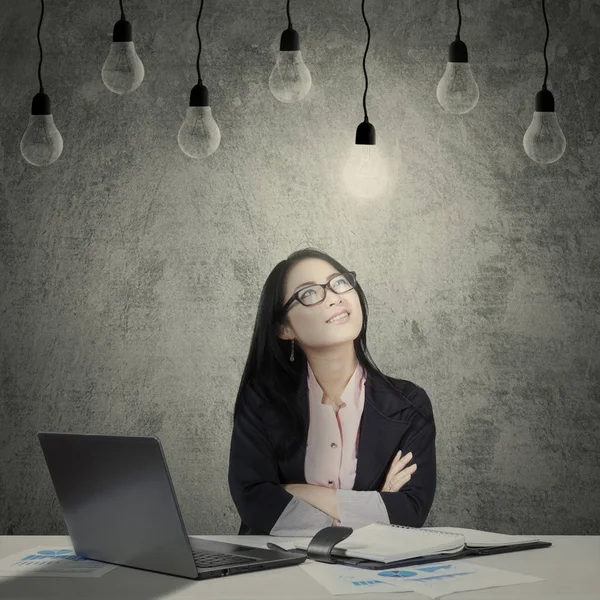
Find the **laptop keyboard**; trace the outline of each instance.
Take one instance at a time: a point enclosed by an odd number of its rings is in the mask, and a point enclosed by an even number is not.
[[[219,567],[228,565],[253,562],[259,559],[246,556],[242,556],[233,554],[226,554],[202,550],[192,549],[193,554],[196,566],[202,568]]]

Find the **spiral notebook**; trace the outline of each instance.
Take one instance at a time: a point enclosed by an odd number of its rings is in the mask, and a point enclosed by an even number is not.
[[[337,556],[348,556],[378,561],[386,563],[431,554],[460,552],[465,546],[466,540],[464,535],[456,533],[441,532],[381,523],[374,523],[355,530],[349,537],[336,545],[331,554]],[[308,544],[304,539],[295,543],[295,547],[302,550],[307,550]]]
[[[416,528],[391,524],[375,523],[355,530],[348,537],[334,546],[331,555],[341,559],[340,561],[370,568],[380,564],[396,563],[400,561],[418,560],[423,558],[441,560],[476,555],[491,554],[551,546],[550,542],[542,542],[537,537],[501,534],[471,529],[446,527],[434,528]],[[276,545],[284,549],[306,551],[311,538],[287,542],[278,542]],[[372,565],[368,563],[360,564],[363,561],[371,561]]]

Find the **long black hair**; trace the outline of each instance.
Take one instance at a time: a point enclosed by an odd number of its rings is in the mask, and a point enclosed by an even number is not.
[[[285,293],[285,283],[288,272],[298,262],[307,258],[317,258],[326,261],[341,273],[348,272],[347,268],[327,254],[315,248],[309,247],[294,252],[275,266],[267,278],[262,290],[248,355],[238,391],[234,409],[234,421],[237,415],[243,396],[244,389],[249,386],[272,406],[279,417],[282,426],[288,430],[286,451],[302,440],[305,426],[300,408],[296,403],[296,393],[301,383],[301,378],[306,372],[306,355],[299,346],[295,344],[295,362],[289,362],[291,341],[282,339],[277,335],[279,327],[283,324],[289,324],[289,318],[287,313],[280,318],[279,312],[283,305]],[[358,294],[363,314],[363,325],[358,337],[353,341],[357,358],[369,376],[380,375],[389,385],[394,386],[379,369],[369,354],[366,341],[368,317],[368,307],[366,298],[358,280],[354,288]]]

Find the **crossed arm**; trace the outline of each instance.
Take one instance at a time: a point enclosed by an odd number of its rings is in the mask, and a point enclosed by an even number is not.
[[[336,490],[332,488],[308,484],[284,484],[282,487],[294,496],[320,510],[339,522],[340,516],[339,517],[338,502],[336,496]]]
[[[285,484],[280,487],[293,496],[291,500],[274,524],[269,534],[280,536],[311,536],[324,527],[341,525],[356,528],[364,526],[377,521],[385,523],[390,523],[388,512],[380,494],[376,491],[361,491],[341,489],[336,489],[315,485],[298,483],[300,484]]]
[[[311,505],[332,517],[339,524],[341,512],[346,518],[345,503],[349,498],[356,499],[358,494],[353,491],[343,491],[338,493],[335,489],[317,485],[301,484],[282,484],[283,488],[297,498]],[[386,477],[383,489],[391,491],[398,491],[411,479],[412,475],[417,469],[417,464],[407,466],[413,457],[411,452],[402,457],[400,450],[395,456]],[[387,511],[378,511],[374,514],[373,510],[367,510],[367,516],[371,518],[375,516],[380,520],[389,522]],[[368,492],[367,496],[373,502],[373,495],[378,492]],[[362,495],[364,500],[364,493],[359,492],[358,497]],[[378,503],[385,509],[381,501]],[[339,509],[342,504],[342,510]]]

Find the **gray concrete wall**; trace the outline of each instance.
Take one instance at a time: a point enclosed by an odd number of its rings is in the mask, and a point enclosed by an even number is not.
[[[482,95],[476,109],[462,118],[443,113],[435,94],[457,23],[454,2],[369,0],[366,8],[373,34],[367,65],[370,79],[368,109],[395,181],[390,192],[375,201],[358,201],[345,194],[340,175],[362,113],[362,58],[366,36],[358,0],[292,2],[292,15],[314,83],[301,105],[283,106],[269,93],[268,80],[286,21],[284,1],[206,0],[201,24],[203,77],[222,136],[220,149],[206,161],[189,159],[178,148],[177,135],[195,79],[197,2],[149,0],[124,3],[147,74],[140,88],[128,97],[115,96],[103,86],[100,71],[108,52],[119,2],[47,1],[42,37],[45,50],[43,79],[64,144],[63,156],[49,168],[32,168],[20,155],[19,144],[37,88],[37,1],[4,2],[0,14],[0,157],[0,534],[67,534],[35,434],[39,430],[159,435],[190,533],[235,533],[239,523],[226,480],[232,410],[264,279],[275,264],[299,247],[314,243],[356,271],[370,302],[369,347],[384,373],[414,381],[426,389],[433,402],[438,429],[438,489],[428,523],[490,529],[509,533],[600,534],[599,402],[600,398],[600,214],[598,172],[600,167],[599,70],[600,3],[589,0],[548,1],[550,87],[568,146],[561,160],[544,168],[527,158],[521,145],[544,74],[543,47],[545,30],[538,1],[463,2],[462,32]]]

